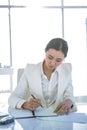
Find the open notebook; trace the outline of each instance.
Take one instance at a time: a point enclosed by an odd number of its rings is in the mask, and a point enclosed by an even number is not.
[[[61,115],[63,116],[59,115],[56,114],[56,112],[55,114],[51,108],[39,108],[34,111],[35,112],[35,116],[33,116],[32,112],[28,110],[20,109],[22,110],[16,109],[9,109],[9,113],[16,119],[32,118],[35,118],[39,120],[50,120],[54,121],[67,122],[82,123],[87,123],[87,114],[85,113],[74,112],[70,113],[67,115]]]
[[[51,108],[42,108],[40,107],[34,111],[35,115],[33,115],[32,111],[21,109],[9,109],[9,113],[17,119],[23,118],[27,118],[40,117],[45,117],[54,116],[58,116],[56,113],[55,114]]]
[[[0,119],[7,116],[9,115],[6,113],[0,112]]]

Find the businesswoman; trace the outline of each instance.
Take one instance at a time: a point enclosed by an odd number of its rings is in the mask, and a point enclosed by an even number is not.
[[[53,108],[54,112],[60,115],[66,114],[68,113],[76,110],[75,100],[73,95],[72,76],[71,74],[72,68],[70,63],[65,63],[63,62],[67,55],[68,50],[68,46],[66,41],[64,39],[60,38],[55,38],[51,40],[50,40],[45,49],[45,56],[42,62],[41,62],[37,64],[27,64],[27,65],[24,70],[24,72],[17,86],[13,92],[10,96],[8,100],[8,103],[11,108],[16,108],[21,109],[21,108],[30,110],[32,111],[36,109],[41,105],[46,108],[51,107]],[[31,96],[33,95],[34,97]]]

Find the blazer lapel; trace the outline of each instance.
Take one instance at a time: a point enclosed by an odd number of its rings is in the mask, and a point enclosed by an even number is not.
[[[62,68],[61,69],[61,65],[58,69],[58,76],[59,74],[58,79],[58,90],[57,101],[58,103],[58,100],[62,100],[61,95],[65,86],[64,87],[65,79],[65,75]]]
[[[35,71],[37,71],[33,73],[32,71],[33,75],[33,79],[36,81],[34,83],[33,80],[31,84],[34,84],[32,86],[34,87],[32,89],[34,90],[35,94],[36,97],[40,99],[41,99],[43,105],[44,103],[45,105],[45,101],[42,90],[41,76],[41,70],[40,69],[41,65],[40,63],[37,70],[33,70]]]

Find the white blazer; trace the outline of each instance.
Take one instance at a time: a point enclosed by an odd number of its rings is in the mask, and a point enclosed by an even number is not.
[[[27,64],[26,69],[25,67],[24,72],[20,79],[20,80],[17,86],[14,91],[9,98],[8,101],[9,106],[13,108],[18,108],[20,109],[23,103],[27,100],[29,100],[30,97],[31,99],[31,94],[33,94],[33,95],[41,100],[41,104],[45,107],[46,107],[46,103],[43,95],[41,81],[41,64],[43,63],[40,63],[36,64]],[[56,100],[54,104],[52,104],[52,107],[55,109],[58,105],[58,104],[64,100],[69,98],[70,99],[71,99],[74,105],[74,107],[72,109],[73,111],[76,110],[75,100],[73,94],[72,78],[71,75],[72,70],[71,65],[70,63],[62,63],[58,68],[58,92]]]

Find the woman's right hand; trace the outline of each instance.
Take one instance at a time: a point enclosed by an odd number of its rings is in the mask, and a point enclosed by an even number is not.
[[[37,99],[32,98],[27,101],[23,103],[22,107],[23,109],[27,109],[32,111],[36,109],[36,108],[40,106],[40,99],[35,98]]]

